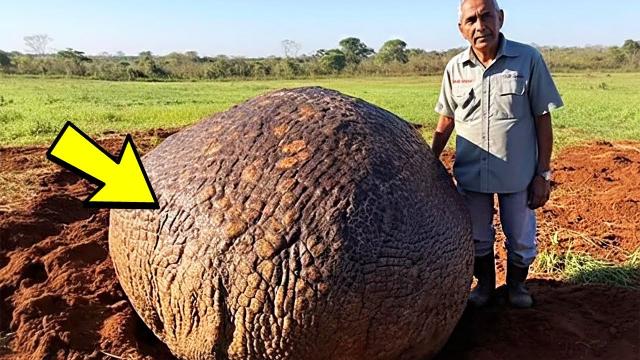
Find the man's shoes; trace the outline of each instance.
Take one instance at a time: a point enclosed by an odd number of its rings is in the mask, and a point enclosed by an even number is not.
[[[495,289],[495,261],[493,251],[490,254],[479,257],[475,257],[474,262],[474,275],[477,280],[477,285],[471,293],[469,297],[469,303],[476,307],[482,307],[488,304],[492,296]]]
[[[525,283],[528,273],[528,267],[524,268],[508,263],[507,268],[507,282],[508,300],[511,305],[517,308],[530,308],[533,304],[533,300],[526,287],[525,288]]]

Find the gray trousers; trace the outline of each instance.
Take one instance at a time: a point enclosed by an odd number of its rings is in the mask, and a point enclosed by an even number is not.
[[[517,193],[497,194],[500,212],[500,222],[506,237],[506,243],[508,262],[519,267],[528,267],[534,260],[537,252],[536,245],[536,221],[535,212],[528,207],[528,191],[525,190]],[[485,256],[493,251],[495,236],[495,229],[493,225],[494,194],[473,192],[458,187],[458,192],[462,195],[471,216],[475,249],[475,256]]]

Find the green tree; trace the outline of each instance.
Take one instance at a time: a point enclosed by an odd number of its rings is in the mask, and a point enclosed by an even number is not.
[[[633,39],[629,39],[624,42],[624,43],[622,47],[623,50],[627,53],[631,55],[635,54],[639,52],[640,52],[640,42],[632,40]]]
[[[608,52],[608,56],[611,60],[615,67],[621,67],[627,60],[628,55],[624,53],[626,52],[621,48],[617,47],[611,47]]]
[[[252,68],[250,64],[246,60],[242,58],[235,58],[230,61],[230,65],[229,72],[232,77],[238,77],[243,78],[250,77],[252,72]]]
[[[86,56],[84,52],[72,49],[71,47],[66,49],[58,52],[58,56],[63,59],[64,65],[67,75],[73,75],[82,76],[86,74],[86,70],[83,63],[90,62],[93,60]]]
[[[0,50],[0,67],[5,68],[9,67],[11,64],[11,59],[8,53],[4,52],[5,51]]]
[[[71,60],[76,63],[88,62],[92,62],[91,58],[87,57],[84,52],[72,49],[73,48],[68,48],[65,50],[59,51],[57,54],[63,58]]]
[[[146,74],[145,74],[140,70],[136,68],[132,67],[128,67],[126,70],[128,80],[132,81],[138,79],[147,77],[146,76]]]
[[[166,72],[157,64],[151,52],[149,51],[143,51],[138,55],[137,65],[139,69],[146,77],[150,77],[154,78],[157,77],[162,77],[166,76]]]
[[[327,50],[323,49],[318,49],[312,57],[316,58],[320,58],[326,54]]]
[[[332,49],[325,52],[323,56],[319,59],[322,66],[325,71],[330,72],[339,72],[345,68],[347,63],[346,56],[341,50],[336,49]]]
[[[272,70],[269,64],[265,63],[261,61],[257,61],[252,64],[252,71],[251,71],[254,77],[259,78],[265,78],[271,75]]]
[[[198,51],[187,51],[183,54],[193,62],[198,62],[201,60],[197,52]]]
[[[128,80],[129,76],[126,66],[122,66],[119,62],[107,61],[104,61],[97,63],[94,69],[96,77],[103,80],[110,80],[114,81],[121,80]]]
[[[218,56],[212,59],[207,67],[205,71],[205,76],[209,79],[222,79],[229,76],[230,63],[228,58],[225,56]]]
[[[381,62],[386,64],[387,63],[393,62],[408,63],[408,58],[406,48],[407,44],[403,41],[399,39],[395,39],[387,41],[383,44],[378,53],[376,59]]]
[[[274,71],[276,75],[280,78],[292,78],[300,76],[304,74],[304,70],[298,61],[294,59],[290,58],[284,58],[286,59],[281,59],[275,64]]]
[[[407,57],[410,58],[414,56],[418,56],[427,54],[426,50],[418,48],[412,48],[406,50]]]
[[[339,42],[340,48],[346,59],[346,62],[350,64],[358,64],[365,59],[374,53],[373,49],[369,47],[359,39],[354,37],[349,37],[344,39]]]

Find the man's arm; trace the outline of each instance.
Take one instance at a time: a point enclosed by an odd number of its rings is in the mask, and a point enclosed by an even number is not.
[[[549,112],[544,114],[536,117],[535,121],[538,147],[538,162],[535,174],[531,184],[529,208],[535,209],[543,206],[548,200],[550,195],[550,183],[537,174],[550,169],[550,165],[553,145],[553,136],[551,116]]]
[[[453,118],[442,115],[440,115],[436,129],[434,133],[432,144],[432,150],[438,159],[439,158],[446,145],[455,126],[455,122]]]
[[[536,127],[538,151],[538,159],[537,172],[540,172],[550,170],[550,166],[553,144],[553,136],[551,114],[549,113],[542,114],[544,115],[537,116],[535,121]]]

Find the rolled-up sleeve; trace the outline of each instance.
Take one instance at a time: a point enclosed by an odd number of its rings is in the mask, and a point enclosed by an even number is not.
[[[556,109],[561,108],[564,104],[541,54],[538,53],[536,57],[534,57],[529,88],[529,97],[532,112],[536,117],[550,112]]]
[[[454,103],[452,97],[452,87],[450,67],[448,65],[444,72],[441,89],[438,101],[434,110],[441,115],[446,116],[452,118],[454,117]]]

